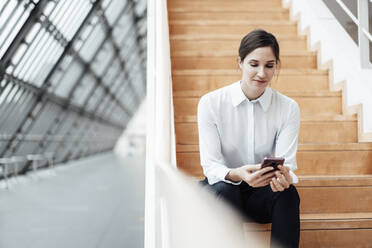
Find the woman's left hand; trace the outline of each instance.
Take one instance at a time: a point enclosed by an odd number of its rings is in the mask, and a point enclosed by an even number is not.
[[[283,191],[288,188],[293,183],[292,178],[289,173],[289,167],[280,165],[278,166],[279,170],[275,172],[275,175],[270,182],[271,190],[272,188],[273,192],[279,192]]]

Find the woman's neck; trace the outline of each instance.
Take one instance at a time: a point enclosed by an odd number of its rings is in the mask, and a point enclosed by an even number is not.
[[[253,89],[246,84],[248,83],[244,83],[241,79],[240,84],[241,88],[244,94],[250,101],[258,98],[264,93],[266,88],[260,89]]]

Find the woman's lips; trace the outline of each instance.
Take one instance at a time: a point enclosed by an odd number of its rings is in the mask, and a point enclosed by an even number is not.
[[[266,83],[266,80],[253,80],[261,84]]]

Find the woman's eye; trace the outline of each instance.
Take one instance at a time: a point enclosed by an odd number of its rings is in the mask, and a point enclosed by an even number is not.
[[[259,65],[257,64],[250,64],[251,67],[257,67]]]
[[[266,65],[267,68],[273,68],[275,66],[273,65]]]

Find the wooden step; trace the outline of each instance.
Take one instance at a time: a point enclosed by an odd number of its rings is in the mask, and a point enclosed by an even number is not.
[[[372,212],[372,175],[360,175],[354,176],[350,175],[344,176],[340,175],[330,176],[320,176],[322,177],[311,175],[313,176],[300,176],[299,184],[296,185],[298,191],[301,199],[300,209],[301,207],[301,213],[353,213],[363,211]]]
[[[372,212],[357,212],[355,213],[326,213],[322,214],[300,213],[301,229],[302,230],[334,229],[339,228],[371,228],[372,220]],[[266,224],[262,224],[251,222],[244,222],[244,229],[247,231],[271,231],[271,223]]]
[[[368,212],[362,212],[358,213],[322,214],[300,214],[301,223],[300,246],[302,248],[314,247],[321,248],[330,248],[334,247],[341,248],[348,248],[352,247],[359,248],[371,247],[372,239],[372,213]],[[258,234],[266,240],[266,247],[269,247],[271,224],[262,224],[248,223],[243,224],[245,232],[254,232],[254,235]]]
[[[280,93],[290,97],[337,97],[341,97],[341,91],[317,91],[299,90],[296,90],[292,91],[283,91]],[[211,91],[196,90],[184,91],[186,90],[182,91],[178,91],[174,92],[173,96],[177,98],[184,98],[195,97],[199,98],[204,95]]]
[[[208,0],[202,1],[179,1],[181,0],[176,1],[172,0],[167,3],[169,12],[176,11],[205,11],[216,12],[214,11],[220,12],[224,10],[227,11],[240,11],[245,9],[248,10],[252,9],[259,10],[263,10],[279,8],[281,7],[281,0],[261,1],[256,0],[250,1],[241,1],[243,0],[238,1],[236,0],[227,2],[225,1],[212,1]]]
[[[345,143],[353,143],[357,142],[357,120],[348,121],[326,120],[321,121],[311,120],[302,120],[300,127],[299,139],[298,139],[300,143]],[[196,122],[190,123],[176,123],[175,127],[177,144],[198,144],[198,127]]]
[[[372,158],[372,144],[370,143],[363,144],[357,143],[348,143],[344,144],[298,144],[297,160],[298,168],[296,172],[297,175],[347,175],[368,174],[372,174],[372,168],[371,164]],[[203,173],[200,164],[199,146],[197,144],[193,145],[185,145],[177,144],[177,160],[178,168],[190,175],[197,178],[203,178]]]
[[[171,54],[172,58],[185,57],[211,58],[215,59],[221,57],[230,58],[232,57],[236,59],[236,58],[238,51],[238,45],[235,50],[235,48],[221,49],[217,50],[211,49],[201,49],[197,46],[195,50],[180,49],[176,50]],[[304,50],[301,51],[297,50],[296,51],[290,50],[284,50],[284,52],[281,48],[281,52],[280,57],[282,61],[284,56],[284,58],[298,57],[315,56],[316,56],[316,52],[311,52]],[[230,68],[224,68],[225,70],[228,69],[232,69]],[[210,68],[213,69],[215,68]]]
[[[339,174],[343,175],[356,174],[367,174],[372,173],[371,163],[372,155],[372,151],[344,151],[319,151],[307,152],[301,151],[297,153],[297,161],[299,167],[297,171],[298,175],[307,175],[311,174],[324,175],[335,175]]]
[[[372,143],[349,143],[327,144],[301,144],[301,142],[298,146],[298,152],[317,152],[322,151],[326,152],[337,151],[335,152],[359,151],[372,152]],[[178,145],[177,144],[176,149],[178,153],[189,152],[199,152],[199,146],[198,144],[196,145]]]
[[[344,187],[348,186],[352,187],[357,186],[372,186],[372,175],[325,175],[321,176],[317,175],[301,175],[303,176],[299,176],[300,179],[298,184],[295,186],[300,187]]]
[[[371,218],[371,213],[356,213],[354,214],[322,214],[302,216],[301,226],[301,236],[300,247],[354,247],[370,247],[372,239]]]
[[[372,143],[341,143],[337,144],[299,144],[298,149],[298,151],[310,152],[315,151],[372,151]]]
[[[287,93],[285,94],[293,99],[299,104],[302,115],[312,115],[310,114],[319,115],[336,115],[342,113],[342,106],[341,101],[342,101],[340,93],[336,94],[332,92],[320,92],[316,95],[306,95],[304,91],[302,94],[298,93],[294,94]],[[184,115],[188,116],[197,114],[197,107],[200,97],[178,97],[177,95],[187,94],[181,92],[175,92],[174,101],[175,116]]]
[[[313,120],[305,121],[301,121],[299,136],[298,141],[301,143],[353,143],[358,142],[358,133],[357,120],[346,121],[342,120],[341,121],[335,120],[325,120],[321,121]]]
[[[173,91],[196,90],[211,91],[228,85],[241,79],[241,71],[237,69],[235,70],[172,70]],[[274,77],[271,83],[271,87],[278,90],[296,90],[323,91],[328,90],[328,71],[316,70],[295,70],[281,69],[278,77]]]
[[[227,55],[234,55],[238,53],[238,49],[240,45],[241,39],[231,40],[220,40],[222,39],[214,40],[175,40],[170,40],[171,50],[171,54],[177,56],[181,54],[181,51],[210,51],[217,54],[224,50]],[[294,39],[292,40],[278,41],[280,48],[281,52],[288,53],[291,51],[306,51],[306,40],[302,39]]]
[[[172,61],[171,59],[172,69],[176,70],[185,69],[237,69],[239,68],[237,63],[238,49],[235,51],[217,51],[213,53],[209,51],[192,51],[178,50],[172,53]],[[300,69],[304,68],[311,69],[317,69],[317,58],[315,52],[299,52],[293,53],[281,53],[281,68],[286,69]]]
[[[230,40],[234,41],[243,39],[242,38],[242,36],[238,34],[228,34],[230,33],[218,34],[208,33],[205,33],[201,34],[170,34],[170,40]],[[303,40],[302,39],[306,40],[306,36],[295,34],[289,34],[279,33],[275,35],[278,41],[289,41],[299,39]]]
[[[210,21],[215,20],[224,20],[228,21],[233,20],[275,20],[273,21],[282,20],[289,20],[289,10],[285,9],[268,9],[263,12],[255,9],[251,10],[241,10],[225,11],[227,10],[219,11],[206,11],[196,10],[190,11],[180,8],[170,8],[168,12],[168,19],[173,21],[174,20],[199,20],[197,21],[206,20]]]
[[[177,76],[230,76],[234,76],[238,74],[239,74],[239,70],[227,69],[197,69],[191,70],[184,69],[180,70],[172,70],[172,75]],[[321,76],[327,75],[328,77],[328,71],[326,70],[322,70],[318,69],[318,70],[303,68],[305,69],[281,69],[280,71],[280,75],[291,76],[298,76],[305,75],[308,77],[316,75],[323,75]]]
[[[204,176],[201,165],[200,164],[200,156],[199,152],[177,152],[176,156],[177,162],[177,168],[181,171],[190,176],[201,179],[205,177]]]
[[[296,25],[296,21],[284,20],[277,20],[274,24],[272,21],[262,20],[247,20],[243,19],[237,20],[223,20],[219,19],[217,20],[169,20],[169,25],[175,25],[186,26],[190,25],[195,26],[200,26],[217,27],[223,25],[237,26],[242,25],[271,25],[276,27],[280,26],[278,27],[284,26],[284,27]]]
[[[358,131],[357,115],[325,115],[307,116],[305,115],[301,117],[301,121],[299,137],[299,143],[302,144],[311,143],[309,144],[339,143],[357,143]]]
[[[347,121],[357,121],[357,116],[355,115],[325,115],[309,116],[303,115],[305,116],[301,116],[301,121],[304,122],[318,122]],[[178,115],[176,116],[175,117],[175,123],[190,123],[197,122],[197,116],[188,116]]]
[[[172,35],[186,34],[191,35],[207,34],[234,35],[239,35],[242,37],[240,39],[251,31],[258,28],[263,29],[275,35],[278,33],[285,35],[297,35],[297,23],[288,21],[266,22],[262,21],[260,22],[247,21],[213,22],[208,21],[200,22],[195,21],[194,23],[186,21],[171,21],[169,25],[169,33]]]
[[[301,199],[300,210],[301,214],[318,214],[327,213],[331,214],[350,213],[356,213],[364,211],[372,212],[372,174],[368,175],[350,175],[344,176],[340,175],[334,176],[299,176],[299,182],[296,187]]]

